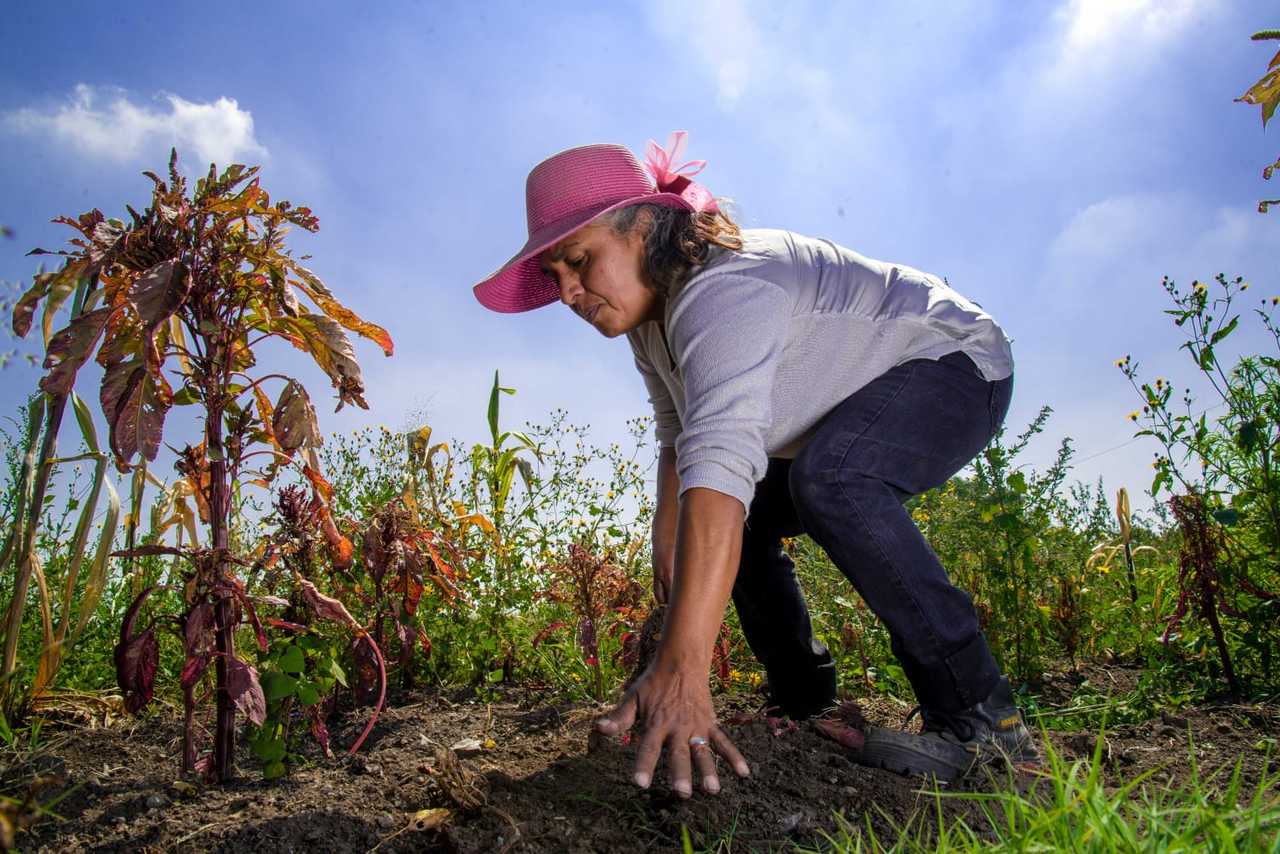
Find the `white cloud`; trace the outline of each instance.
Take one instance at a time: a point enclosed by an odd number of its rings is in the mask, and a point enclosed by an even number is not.
[[[233,99],[224,97],[208,103],[193,102],[173,94],[164,94],[156,107],[135,103],[125,91],[79,84],[67,102],[51,109],[24,108],[6,113],[3,121],[10,130],[23,133],[46,135],[87,155],[117,161],[133,159],[155,147],[177,147],[181,156],[191,151],[197,162],[214,162],[223,165],[250,157],[266,157],[267,151],[255,138],[253,116]]]
[[[1214,4],[1205,0],[1070,0],[1058,13],[1064,24],[1064,50],[1072,54],[1104,48],[1122,48],[1127,51],[1138,45],[1165,41],[1177,37],[1192,20],[1194,12]]]

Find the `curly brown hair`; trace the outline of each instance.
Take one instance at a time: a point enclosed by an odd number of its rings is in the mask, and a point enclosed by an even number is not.
[[[740,227],[723,211],[701,212],[650,204],[636,204],[613,211],[602,219],[615,233],[625,236],[638,227],[645,227],[643,269],[647,284],[660,295],[665,298],[689,278],[694,269],[708,261],[712,245],[730,250],[740,250],[743,246]]]

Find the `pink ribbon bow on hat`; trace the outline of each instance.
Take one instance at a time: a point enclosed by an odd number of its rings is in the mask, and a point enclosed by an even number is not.
[[[665,148],[660,148],[654,139],[646,143],[646,164],[654,178],[659,192],[673,193],[681,196],[698,212],[715,212],[718,208],[710,191],[700,184],[692,181],[692,177],[700,173],[706,166],[706,160],[689,161],[678,166],[673,165],[683,156],[687,141],[687,131],[673,131],[670,135]]]

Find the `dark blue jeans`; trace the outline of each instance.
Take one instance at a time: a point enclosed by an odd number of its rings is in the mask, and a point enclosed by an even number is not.
[[[893,368],[847,398],[822,420],[811,440],[794,460],[771,459],[749,509],[733,598],[748,645],[767,670],[772,701],[794,717],[813,714],[835,701],[836,675],[830,652],[815,638],[792,562],[781,546],[781,538],[807,533],[829,556],[888,629],[893,650],[923,705],[950,713],[987,698],[1001,674],[978,624],[971,597],[954,585],[902,502],[947,481],[986,447],[1004,419],[1011,399],[1013,377],[988,383],[970,359],[958,351],[936,360],[914,360]]]

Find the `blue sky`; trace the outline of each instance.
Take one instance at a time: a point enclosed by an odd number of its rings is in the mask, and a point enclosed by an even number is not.
[[[709,161],[699,181],[737,202],[741,222],[828,237],[862,253],[940,274],[998,318],[1013,339],[1017,371],[1011,426],[1022,427],[1044,403],[1057,411],[1027,461],[1042,467],[1063,435],[1074,437],[1080,461],[1074,476],[1140,492],[1150,483],[1152,446],[1128,441],[1136,398],[1112,362],[1129,352],[1154,376],[1191,376],[1163,310],[1162,274],[1187,282],[1219,272],[1247,277],[1260,297],[1280,294],[1275,258],[1280,214],[1258,215],[1254,206],[1269,190],[1258,174],[1280,149],[1280,130],[1264,136],[1257,108],[1231,103],[1263,70],[1275,47],[1248,41],[1251,31],[1280,23],[1264,3],[1215,0],[1066,0],[1036,3],[959,0],[949,3],[651,2],[639,4],[390,3],[353,6],[307,3],[133,4],[26,4],[6,10],[6,50],[0,58],[0,218],[17,236],[0,242],[0,278],[23,284],[36,268],[26,249],[59,246],[70,233],[48,219],[100,206],[109,216],[148,199],[142,169],[161,169],[172,144],[196,174],[212,159],[262,163],[266,188],[318,212],[321,232],[297,235],[292,246],[357,312],[387,327],[398,345],[393,359],[359,344],[372,411],[319,412],[328,432],[373,422],[402,428],[421,415],[443,436],[482,439],[488,385],[495,367],[520,394],[503,402],[512,425],[564,408],[602,443],[625,438],[625,419],[647,412],[644,391],[623,340],[607,341],[559,305],[524,315],[492,315],[474,301],[470,288],[524,243],[523,178],[535,163],[562,148],[593,142],[620,142],[636,150],[678,128],[689,130],[688,156]],[[0,413],[14,412],[39,376],[37,368],[11,366],[0,374]],[[195,436],[192,410],[174,410],[166,439]],[[328,384],[317,370],[286,356],[321,398]],[[1254,323],[1240,346],[1260,346]],[[87,375],[80,394],[97,398]]]

